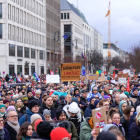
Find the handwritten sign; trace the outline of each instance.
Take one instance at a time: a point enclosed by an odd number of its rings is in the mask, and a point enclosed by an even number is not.
[[[118,82],[121,84],[126,84],[127,83],[126,78],[118,78]]]
[[[98,80],[99,76],[99,74],[89,74],[88,76],[88,80]]]
[[[66,82],[69,81],[79,81],[80,79],[81,67],[81,63],[65,63],[61,64],[61,81],[65,82],[64,81]]]
[[[59,75],[46,75],[46,83],[60,83],[60,80]]]

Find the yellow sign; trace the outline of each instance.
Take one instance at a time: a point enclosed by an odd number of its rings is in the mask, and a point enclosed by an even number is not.
[[[64,81],[66,82],[69,81],[79,81],[80,79],[81,67],[81,63],[65,63],[61,64],[61,81],[65,82]]]

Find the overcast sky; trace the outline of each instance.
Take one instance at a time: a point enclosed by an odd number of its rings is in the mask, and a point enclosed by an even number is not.
[[[131,46],[139,44],[140,38],[140,0],[111,0],[111,42],[114,43],[117,41],[117,46],[121,48],[126,51],[129,51],[131,47]],[[90,25],[97,29],[103,36],[103,40],[104,42],[108,42],[108,18],[105,17],[106,13],[107,14],[109,2],[108,0],[78,0],[79,1],[79,5],[78,5],[80,10],[85,16],[89,24]],[[76,6],[77,6],[77,0],[69,0],[68,1]]]

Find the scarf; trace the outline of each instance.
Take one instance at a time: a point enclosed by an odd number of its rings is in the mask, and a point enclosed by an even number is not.
[[[122,125],[123,124],[118,124],[118,125],[115,123],[111,123],[113,124],[117,126],[117,127],[121,127]]]
[[[9,121],[7,121],[8,125],[12,127],[17,133],[18,135],[19,132],[19,128],[20,130],[19,122],[16,126],[14,125]]]
[[[4,135],[5,133],[3,128],[1,131],[0,129],[0,140],[4,140]]]
[[[89,119],[89,124],[91,127],[92,130],[93,128],[93,117],[91,117],[90,121]]]

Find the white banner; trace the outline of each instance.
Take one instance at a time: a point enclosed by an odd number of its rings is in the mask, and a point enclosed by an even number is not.
[[[60,83],[60,79],[59,75],[46,75],[46,83]]]

